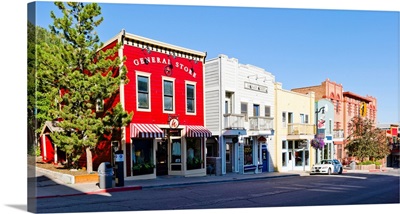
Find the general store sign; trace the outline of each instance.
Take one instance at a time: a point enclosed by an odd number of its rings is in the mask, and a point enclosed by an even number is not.
[[[150,56],[152,57],[144,57],[133,59],[133,63],[135,66],[151,64],[163,64],[167,66],[168,65],[172,65],[171,69],[172,68],[175,68],[181,70],[196,78],[197,75],[195,71],[191,69],[193,67],[189,65],[189,66],[178,61],[172,62],[171,61],[169,58],[165,57],[156,57]]]
[[[268,93],[268,88],[265,86],[263,86],[261,85],[248,82],[244,82],[244,88],[247,89],[261,92],[266,93]]]

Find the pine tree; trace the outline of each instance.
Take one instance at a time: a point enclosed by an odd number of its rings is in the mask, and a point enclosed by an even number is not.
[[[375,127],[373,121],[367,118],[358,117],[354,117],[349,124],[350,135],[346,139],[347,143],[345,147],[351,157],[356,157],[362,161],[366,160],[370,160],[381,159],[385,157],[390,154],[389,148],[386,142],[385,136],[382,133],[382,131]]]
[[[105,101],[111,103],[119,91],[120,84],[128,84],[127,70],[123,63],[126,58],[120,59],[117,54],[120,44],[113,48],[104,51],[100,50],[102,44],[95,30],[103,21],[102,17],[98,18],[101,14],[101,8],[97,3],[55,2],[56,6],[62,11],[63,17],[57,17],[52,10],[51,17],[55,22],[50,27],[52,33],[60,38],[63,45],[50,47],[47,53],[54,55],[49,58],[50,62],[46,65],[52,73],[54,79],[49,79],[53,84],[50,91],[62,94],[54,99],[55,104],[59,104],[58,108],[49,109],[50,114],[59,121],[58,126],[64,131],[50,134],[54,143],[60,149],[66,152],[69,167],[78,167],[78,161],[82,154],[86,153],[87,171],[92,173],[92,151],[103,136],[119,130],[130,122],[132,115],[125,112],[119,102],[114,108],[111,104],[104,107],[104,113],[96,113],[96,105],[101,105]]]
[[[39,132],[41,131],[45,121],[52,120],[50,110],[57,107],[54,102],[57,96],[59,95],[54,83],[56,78],[53,71],[57,58],[54,57],[58,55],[51,51],[62,45],[60,39],[42,27],[36,26],[28,21],[27,54],[27,78],[28,82],[27,87],[27,114],[28,136],[28,145],[29,151],[37,146],[35,143]]]

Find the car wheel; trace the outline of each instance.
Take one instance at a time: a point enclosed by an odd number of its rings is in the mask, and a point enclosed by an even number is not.
[[[328,171],[328,175],[331,175],[331,168],[329,168]]]
[[[342,174],[343,170],[342,166],[339,170],[338,174]]]

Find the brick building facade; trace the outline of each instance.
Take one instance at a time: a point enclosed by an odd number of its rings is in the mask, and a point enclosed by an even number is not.
[[[348,158],[344,148],[346,144],[345,140],[348,135],[348,124],[353,117],[361,115],[362,111],[365,111],[365,117],[372,120],[376,123],[377,113],[377,99],[372,96],[362,96],[352,92],[344,92],[342,85],[327,79],[319,85],[291,89],[292,91],[307,94],[305,93],[314,92],[315,94],[315,100],[326,99],[330,100],[333,104],[334,108],[333,135],[333,140],[335,147],[335,157],[343,162],[341,163],[347,164]]]

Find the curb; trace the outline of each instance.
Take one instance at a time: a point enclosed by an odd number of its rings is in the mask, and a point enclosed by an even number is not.
[[[66,184],[75,184],[75,176],[67,174],[65,174],[49,170],[38,167],[37,166],[35,170],[36,170],[40,172],[44,173],[52,178],[57,179],[65,183]]]

